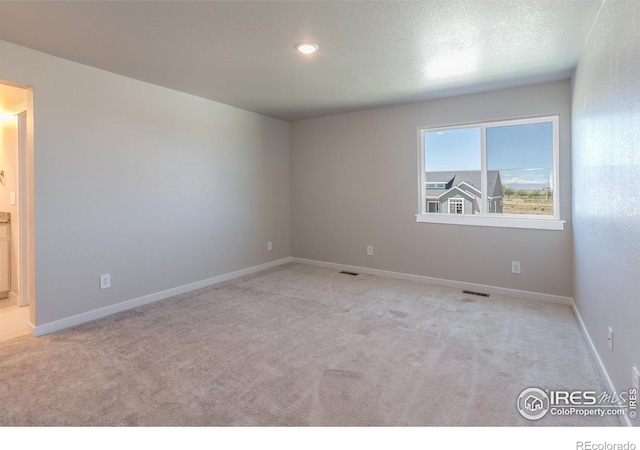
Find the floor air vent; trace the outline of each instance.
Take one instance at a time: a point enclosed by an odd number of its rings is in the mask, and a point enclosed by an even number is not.
[[[471,291],[467,290],[463,290],[462,293],[464,294],[468,294],[480,296],[485,297],[490,297],[490,295],[485,293]]]
[[[357,273],[346,271],[342,271],[339,273],[344,274],[355,276],[356,276],[359,274]]]

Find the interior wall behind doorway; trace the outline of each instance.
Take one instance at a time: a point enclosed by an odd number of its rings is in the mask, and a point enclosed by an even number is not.
[[[19,304],[20,294],[20,288],[19,269],[20,265],[19,250],[20,237],[19,233],[20,221],[18,206],[19,184],[19,131],[17,114],[27,109],[27,93],[26,89],[0,84],[0,171],[4,171],[4,176],[0,178],[0,211],[6,211],[11,213],[10,235],[10,277],[11,289],[9,297],[15,302]]]

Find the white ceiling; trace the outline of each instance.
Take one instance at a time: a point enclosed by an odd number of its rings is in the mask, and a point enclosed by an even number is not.
[[[568,77],[576,64],[603,0],[425,0],[421,1],[113,1],[109,2],[31,1],[0,1],[0,39],[109,71],[289,121],[384,105],[396,104]],[[315,55],[302,55],[293,48],[296,42],[313,41],[321,47]]]

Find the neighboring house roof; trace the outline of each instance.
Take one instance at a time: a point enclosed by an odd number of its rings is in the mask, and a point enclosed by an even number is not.
[[[457,191],[457,194],[468,199],[468,200],[473,202],[479,198],[480,198],[480,193],[477,193],[471,192],[467,190],[462,189],[458,186],[454,186],[452,189],[445,191],[437,197],[439,199],[448,194],[452,192]],[[427,196],[427,198],[432,198],[431,196]]]
[[[480,197],[481,181],[481,171],[478,170],[474,171],[436,171],[426,172],[426,183],[446,183],[445,189],[427,189],[427,198],[436,198],[456,187],[470,195],[476,197]],[[488,170],[487,175],[488,188],[487,191],[490,198],[503,197],[502,186],[499,170]]]

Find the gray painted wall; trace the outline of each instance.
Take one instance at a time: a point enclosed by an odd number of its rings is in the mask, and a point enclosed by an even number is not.
[[[398,106],[388,107],[295,122],[291,124],[290,138],[291,160],[291,243],[293,256],[317,260],[570,297],[573,293],[572,239],[570,194],[571,86],[568,80],[543,84]],[[439,126],[556,113],[560,115],[561,137],[561,216],[568,221],[565,231],[550,231],[417,223],[415,217],[418,207],[417,129],[422,126]],[[521,275],[511,274],[511,260],[522,261]],[[366,256],[367,244],[374,246],[374,256]]]
[[[574,119],[573,140],[573,207],[575,259],[575,301],[596,348],[616,388],[620,391],[631,388],[632,365],[640,365],[640,83],[640,42],[637,25],[640,20],[640,2],[616,2],[606,1],[599,15],[583,54],[574,78],[573,114]],[[614,352],[609,351],[607,340],[607,329],[610,325],[614,331]]]
[[[84,66],[0,41],[0,78],[33,86],[35,115],[35,181],[37,326],[42,324],[197,281],[289,256],[289,124],[278,120]],[[112,288],[99,291],[98,280],[101,273],[111,273]],[[273,241],[273,251],[267,252],[267,240]]]

